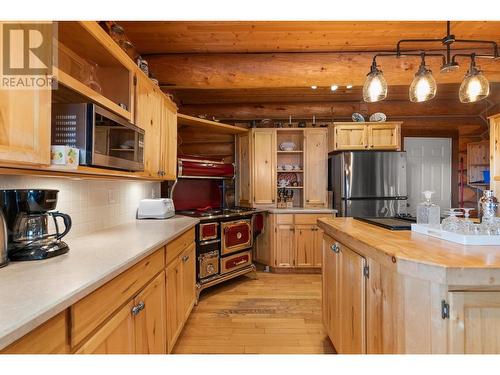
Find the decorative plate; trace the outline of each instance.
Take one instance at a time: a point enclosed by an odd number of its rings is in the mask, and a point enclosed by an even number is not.
[[[364,116],[359,113],[353,113],[352,116],[352,120],[355,122],[363,122],[365,121]]]
[[[372,114],[369,119],[370,122],[385,122],[387,118],[385,114],[380,112],[378,112]]]
[[[281,151],[294,151],[296,146],[294,142],[284,142],[280,144],[279,147]]]
[[[297,175],[296,173],[292,173],[288,172],[289,173],[280,173],[278,181],[278,185],[281,187],[293,186],[294,181],[295,182],[298,182]]]

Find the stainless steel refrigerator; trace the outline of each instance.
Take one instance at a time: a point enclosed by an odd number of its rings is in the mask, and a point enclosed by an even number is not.
[[[338,216],[367,217],[392,217],[398,214],[405,214],[407,201],[406,170],[406,152],[378,151],[358,151],[356,152],[344,152],[330,156],[329,163],[329,188],[333,193],[333,208],[338,210]]]

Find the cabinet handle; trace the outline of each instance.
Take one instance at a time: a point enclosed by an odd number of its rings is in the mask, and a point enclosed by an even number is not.
[[[145,307],[145,303],[142,301],[140,301],[137,305],[133,307],[131,311],[134,316],[138,315]]]
[[[331,249],[334,253],[338,254],[340,251],[340,247],[338,243],[335,243],[331,245]]]
[[[189,256],[185,255],[182,257],[182,260],[184,263],[188,261],[189,260]]]

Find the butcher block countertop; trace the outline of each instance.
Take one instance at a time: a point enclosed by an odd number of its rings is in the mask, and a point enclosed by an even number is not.
[[[416,233],[408,230],[402,231],[393,231],[350,218],[322,218],[317,221],[319,226],[329,236],[362,255],[393,266],[400,272],[450,285],[500,285],[500,246],[477,246],[463,245]]]
[[[182,216],[164,220],[139,220],[79,237],[66,240],[71,250],[66,254],[40,261],[13,262],[0,270],[0,299],[1,303],[0,322],[0,350],[84,297],[197,224],[199,220]]]

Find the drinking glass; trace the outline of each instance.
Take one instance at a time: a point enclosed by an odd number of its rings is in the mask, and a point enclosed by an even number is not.
[[[450,209],[446,214],[450,215],[442,221],[442,229],[446,231],[455,232],[462,232],[464,229],[464,222],[457,217],[463,214],[460,212],[455,211],[455,209]]]

